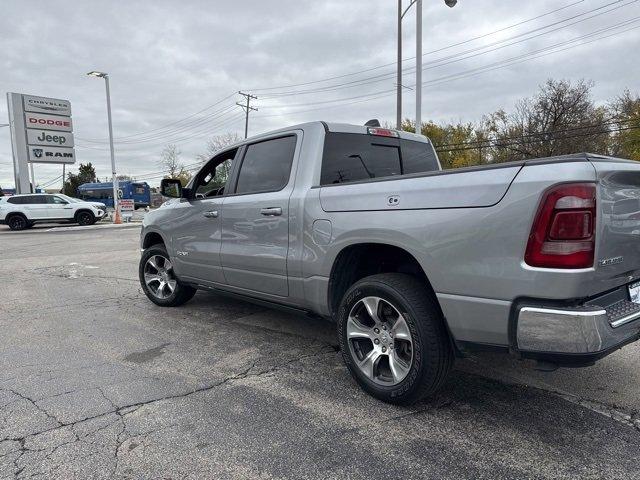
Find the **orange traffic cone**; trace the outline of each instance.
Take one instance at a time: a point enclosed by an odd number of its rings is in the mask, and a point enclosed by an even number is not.
[[[118,208],[116,208],[114,214],[113,224],[121,224],[122,222],[122,220],[120,214],[120,209]]]

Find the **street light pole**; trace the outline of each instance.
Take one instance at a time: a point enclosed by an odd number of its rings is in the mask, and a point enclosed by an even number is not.
[[[119,224],[121,221],[119,208],[118,189],[119,189],[115,163],[115,158],[113,137],[112,122],[111,107],[110,96],[109,77],[107,73],[101,72],[93,71],[86,74],[90,76],[100,77],[105,80],[106,95],[107,109],[110,152],[112,172],[113,199],[114,203],[114,223]]]
[[[411,0],[407,8],[403,12],[402,7],[402,0],[398,0],[398,19],[397,74],[397,129],[401,129],[402,113],[402,75],[402,20],[411,7],[416,3],[416,104],[416,133],[421,133],[422,113],[422,12],[422,0]],[[452,8],[457,4],[457,0],[444,0],[446,5]]]

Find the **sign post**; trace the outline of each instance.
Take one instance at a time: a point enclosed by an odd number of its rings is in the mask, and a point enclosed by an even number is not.
[[[16,193],[27,193],[35,191],[35,181],[33,173],[33,163],[66,164],[75,164],[75,156],[73,130],[73,125],[71,117],[71,105],[69,101],[65,100],[14,93],[7,93],[7,97],[12,144]],[[29,166],[32,172],[29,176]]]
[[[135,208],[135,204],[133,199],[119,199],[118,203],[119,203],[120,210],[124,219],[128,222],[130,221],[133,215]]]

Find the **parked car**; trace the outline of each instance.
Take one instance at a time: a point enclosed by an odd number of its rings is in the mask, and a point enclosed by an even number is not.
[[[36,223],[77,223],[81,225],[91,225],[106,216],[106,206],[98,202],[86,202],[61,194],[22,194],[0,198],[0,224],[7,224],[11,230],[21,230],[32,227]]]
[[[222,291],[335,319],[344,362],[362,389],[387,402],[407,404],[438,391],[457,356],[479,348],[497,350],[543,362],[544,367],[587,365],[640,337],[640,215],[625,215],[623,222],[618,212],[634,209],[629,200],[640,198],[640,163],[590,154],[580,154],[442,171],[432,143],[423,136],[381,128],[313,122],[264,134],[228,148],[211,158],[184,189],[177,180],[162,180],[162,193],[173,198],[145,217],[141,237],[140,283],[148,298],[159,306],[176,306],[190,300],[198,289]],[[231,162],[231,172],[222,189],[215,177],[225,162]]]

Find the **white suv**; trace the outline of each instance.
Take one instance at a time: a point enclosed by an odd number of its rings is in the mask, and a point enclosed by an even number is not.
[[[87,202],[60,194],[23,194],[6,197],[0,197],[0,224],[7,224],[11,230],[21,230],[32,227],[36,223],[64,223],[69,222],[81,225],[91,225],[106,216],[106,206],[101,203]]]

